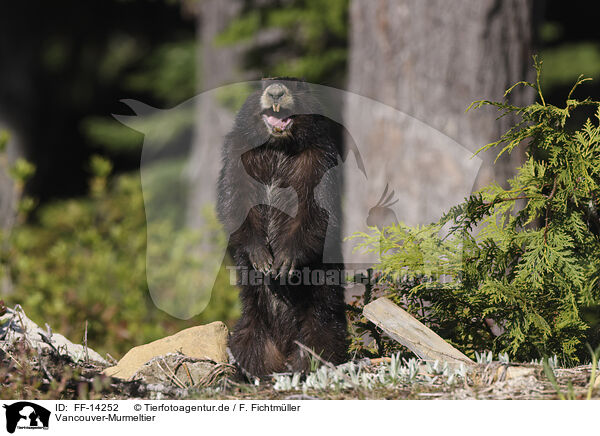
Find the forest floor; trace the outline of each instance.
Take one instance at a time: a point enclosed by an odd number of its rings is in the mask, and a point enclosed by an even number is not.
[[[0,348],[0,399],[218,399],[222,400],[257,399],[280,400],[307,399],[555,399],[566,398],[573,399],[600,398],[600,384],[596,381],[594,389],[589,389],[592,370],[591,365],[584,365],[572,368],[553,368],[554,382],[548,378],[548,370],[539,365],[529,364],[505,364],[498,362],[477,365],[467,374],[451,383],[443,376],[433,376],[418,372],[410,382],[385,383],[365,387],[361,383],[339,384],[330,387],[317,389],[303,385],[303,379],[297,380],[295,388],[283,387],[275,378],[253,383],[243,381],[230,364],[215,365],[215,375],[202,386],[180,387],[163,384],[147,384],[140,381],[123,381],[102,375],[104,367],[82,361],[76,362],[67,357],[48,350],[41,352],[33,350],[24,343],[17,343]],[[376,375],[385,363],[368,364],[363,360],[361,371],[366,374]]]

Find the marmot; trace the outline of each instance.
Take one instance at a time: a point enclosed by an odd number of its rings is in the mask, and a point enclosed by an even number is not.
[[[326,175],[328,171],[337,165],[343,153],[335,123],[322,115],[321,105],[303,80],[290,78],[271,78],[262,80],[262,89],[249,96],[236,116],[234,126],[223,142],[223,163],[218,184],[217,212],[220,220],[230,235],[228,252],[242,272],[249,271],[265,279],[258,284],[239,279],[242,314],[230,338],[230,349],[238,364],[251,375],[262,376],[277,372],[308,370],[310,360],[308,354],[297,345],[296,341],[308,347],[327,361],[338,364],[345,360],[347,351],[347,326],[342,282],[328,283],[300,280],[315,277],[313,271],[337,272],[341,276],[342,264],[323,264],[323,248],[328,225],[339,233],[340,213],[340,182]],[[328,249],[340,250],[338,237],[332,246],[328,239]],[[295,215],[285,213],[286,208],[295,209]]]

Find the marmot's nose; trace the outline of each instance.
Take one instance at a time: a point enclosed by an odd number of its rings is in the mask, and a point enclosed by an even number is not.
[[[272,84],[266,90],[268,95],[275,101],[279,99],[284,95],[285,91],[284,87],[278,84]]]

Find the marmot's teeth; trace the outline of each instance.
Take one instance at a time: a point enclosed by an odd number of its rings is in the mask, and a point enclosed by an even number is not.
[[[273,104],[273,109],[275,112],[279,112],[280,106],[280,104]]]

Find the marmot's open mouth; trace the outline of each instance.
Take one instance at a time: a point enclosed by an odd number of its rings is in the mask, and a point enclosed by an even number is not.
[[[279,134],[289,130],[293,123],[291,116],[286,116],[282,114],[279,116],[283,115],[282,119],[278,117],[271,113],[263,113],[262,117],[264,122],[268,129],[270,134]]]

